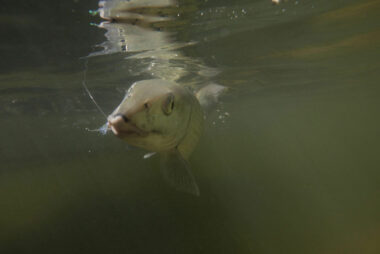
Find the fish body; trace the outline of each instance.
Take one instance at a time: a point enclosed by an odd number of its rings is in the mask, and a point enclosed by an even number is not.
[[[174,40],[173,28],[178,25],[175,17],[180,15],[181,9],[175,0],[108,0],[99,2],[99,8],[98,12],[104,20],[98,27],[106,29],[105,36],[108,40],[100,45],[104,49],[90,55],[91,57],[115,53],[128,54],[125,60],[139,62],[140,67],[135,71],[130,71],[131,75],[148,74],[152,79],[139,81],[133,84],[120,104],[107,118],[107,130],[111,130],[115,135],[133,146],[142,148],[150,152],[143,158],[148,158],[157,152],[161,158],[161,168],[164,178],[173,186],[179,190],[194,194],[199,196],[199,189],[192,174],[188,160],[199,140],[202,132],[204,116],[203,108],[207,108],[212,102],[216,102],[221,86],[216,85],[203,87],[209,83],[209,79],[218,73],[216,69],[205,66],[201,61],[186,56],[179,50],[183,47],[194,44],[196,42],[180,42]],[[187,85],[180,85],[175,82],[180,82]],[[197,95],[192,91],[198,91]]]
[[[190,166],[187,161],[195,147],[201,135],[203,127],[203,111],[199,102],[194,93],[185,87],[181,86],[174,82],[158,79],[146,80],[135,82],[127,92],[125,97],[117,108],[108,117],[108,126],[116,136],[122,139],[132,146],[139,147],[151,152],[156,152],[162,155],[162,167],[164,176],[175,188],[194,194],[199,195],[199,190],[197,186],[190,170]]]
[[[139,81],[133,84],[120,104],[108,118],[109,126],[115,135],[132,145],[153,152],[165,152],[177,148],[184,159],[188,159],[196,145],[202,132],[203,124],[203,111],[195,95],[189,90],[173,82],[163,80],[154,79]]]

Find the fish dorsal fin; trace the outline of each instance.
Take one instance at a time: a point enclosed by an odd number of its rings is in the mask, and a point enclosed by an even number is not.
[[[205,86],[198,91],[196,92],[196,96],[199,102],[204,109],[208,109],[214,105],[218,102],[220,96],[226,91],[227,91],[227,87],[213,83],[212,83]]]
[[[198,196],[200,194],[198,186],[193,175],[191,171],[190,164],[184,159],[176,148],[171,151],[163,154],[161,164],[161,169],[164,179],[172,186],[178,190],[182,191]]]

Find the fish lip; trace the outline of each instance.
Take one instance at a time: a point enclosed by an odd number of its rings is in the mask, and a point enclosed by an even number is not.
[[[117,129],[109,122],[108,124],[115,136],[116,135],[118,137],[137,136],[142,137],[146,137],[149,133],[139,128],[135,125],[131,123],[128,123],[128,129]]]

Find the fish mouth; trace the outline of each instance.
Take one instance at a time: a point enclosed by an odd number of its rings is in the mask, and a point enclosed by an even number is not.
[[[115,136],[120,137],[134,136],[145,137],[148,135],[148,132],[142,130],[134,125],[130,124],[126,125],[128,126],[124,126],[127,128],[118,128],[112,125],[110,125],[110,127]]]
[[[108,127],[111,129],[115,136],[120,137],[120,138],[133,136],[144,137],[148,135],[149,133],[139,128],[134,124],[130,122],[125,122],[125,121],[122,117],[118,116],[108,120]]]

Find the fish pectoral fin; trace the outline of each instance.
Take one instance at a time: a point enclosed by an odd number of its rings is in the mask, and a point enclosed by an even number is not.
[[[200,195],[199,189],[191,170],[189,162],[184,159],[181,155],[177,149],[167,153],[162,156],[161,166],[161,170],[164,178],[169,184],[175,188],[180,191],[186,192],[198,196]]]
[[[157,153],[155,152],[150,152],[152,153],[148,153],[143,156],[144,159],[147,159],[155,155]]]

